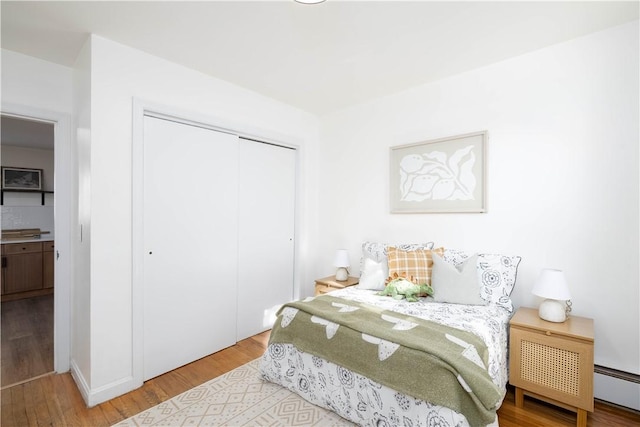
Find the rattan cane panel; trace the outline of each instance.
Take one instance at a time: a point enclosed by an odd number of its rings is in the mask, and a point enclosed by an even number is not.
[[[527,381],[574,396],[578,396],[580,391],[580,354],[564,349],[553,347],[530,341],[521,340],[521,378]]]

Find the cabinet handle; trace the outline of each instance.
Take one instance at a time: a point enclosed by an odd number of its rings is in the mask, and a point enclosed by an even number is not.
[[[546,331],[546,335],[549,336],[551,336],[552,333],[550,331]]]
[[[7,257],[2,257],[2,259],[1,264],[2,268],[6,268],[7,266]]]

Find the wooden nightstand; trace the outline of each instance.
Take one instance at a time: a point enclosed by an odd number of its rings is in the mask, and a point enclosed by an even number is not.
[[[594,325],[592,319],[571,316],[564,323],[554,323],[540,319],[536,309],[520,308],[510,321],[510,342],[509,381],[515,388],[515,406],[522,408],[524,404],[524,394],[564,408],[577,413],[577,425],[582,427],[587,425],[587,411],[593,412],[594,406],[593,388],[594,374]]]
[[[336,281],[335,276],[331,276],[315,280],[315,294],[316,296],[330,292],[335,290],[340,289],[358,284],[360,278],[354,277],[348,277],[346,281]]]

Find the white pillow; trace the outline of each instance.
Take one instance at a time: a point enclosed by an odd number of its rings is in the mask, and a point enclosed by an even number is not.
[[[368,290],[383,290],[385,286],[385,281],[387,277],[381,262],[378,262],[368,257],[365,257],[359,282],[356,288]]]
[[[481,298],[477,272],[477,266],[478,254],[470,256],[458,265],[451,264],[435,253],[432,257],[433,263],[431,281],[434,292],[433,297],[435,302],[441,302],[458,304],[481,305],[487,305],[487,301]]]

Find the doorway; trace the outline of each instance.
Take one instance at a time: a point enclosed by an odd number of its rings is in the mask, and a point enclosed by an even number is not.
[[[53,338],[54,334],[54,287],[53,234],[55,230],[53,193],[55,166],[54,141],[55,125],[49,122],[29,120],[25,118],[1,115],[2,183],[2,288],[1,323],[2,332],[1,361],[1,388],[21,383],[54,372]],[[13,173],[17,176],[11,179]]]
[[[48,180],[50,186],[35,196],[39,201],[30,200],[31,209],[43,217],[50,218],[42,212],[53,209],[53,219],[41,228],[51,233],[48,245],[41,239],[42,250],[49,253],[43,255],[43,270],[53,270],[50,286],[55,289],[47,295],[34,295],[42,298],[26,308],[21,307],[16,311],[28,311],[30,317],[36,324],[47,325],[47,333],[52,335],[52,341],[47,346],[47,372],[51,371],[51,357],[54,371],[58,373],[67,372],[70,366],[70,298],[72,286],[71,274],[72,246],[72,208],[73,180],[75,168],[72,162],[72,153],[70,127],[70,116],[65,113],[3,102],[1,114],[2,122],[2,164],[11,160],[9,142],[13,142],[12,146],[21,146],[16,141],[23,138],[22,146],[32,145],[36,142],[29,143],[28,132],[24,129],[16,131],[17,137],[12,137],[9,132],[11,128],[10,120],[26,128],[37,127],[48,131],[47,146],[36,146],[40,151],[53,150],[53,165],[48,173],[42,175],[44,185]],[[11,314],[8,308],[6,313],[2,309],[3,353],[5,350],[4,339],[7,332],[5,328],[5,314]],[[2,215],[2,229],[12,226],[9,215]],[[12,196],[33,198],[34,194],[13,195]],[[13,149],[14,158],[17,162],[21,157],[14,157],[17,150]],[[41,336],[41,331],[31,332],[36,336]],[[5,385],[4,368],[3,362],[3,389]],[[33,374],[25,374],[25,382]],[[29,223],[20,223],[21,229]],[[6,211],[4,204],[4,196],[2,209]],[[26,305],[26,298],[21,305]],[[55,247],[52,246],[55,237]],[[32,315],[36,312],[42,314]]]

